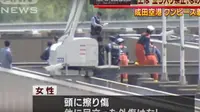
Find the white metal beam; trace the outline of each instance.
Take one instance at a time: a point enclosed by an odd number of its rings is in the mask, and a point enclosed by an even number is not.
[[[75,13],[76,15],[75,11],[76,13],[77,4],[77,0],[74,0],[72,5],[69,17],[67,23],[65,30],[65,32],[66,34],[69,30],[71,24],[74,18]]]
[[[71,8],[70,14],[68,19],[67,24],[65,28],[64,33],[66,34],[70,32],[71,28],[70,28],[73,20],[74,18],[75,13],[76,15],[75,11],[76,13],[77,4],[77,0],[74,0]],[[65,38],[65,36],[61,36],[63,37],[60,37],[58,41],[61,42],[63,42]]]
[[[198,90],[200,93],[200,38],[199,40],[199,71],[198,84]],[[198,17],[198,23],[199,35],[199,39],[200,37],[200,17]]]
[[[69,37],[67,38],[73,39],[74,35],[78,25],[79,21],[80,18],[82,13],[81,13],[84,7],[83,7],[86,1],[84,0],[77,0],[78,2],[76,13],[74,18],[72,22],[72,26],[70,30]]]
[[[162,15],[163,13],[162,18],[162,25],[163,23],[162,32],[162,59],[163,57],[162,62],[162,70],[161,81],[169,81],[168,77],[167,68],[167,49],[166,47],[167,43],[167,38],[166,40],[167,36],[166,38],[167,34],[167,33],[166,29],[167,31],[166,25],[167,27],[166,22],[166,15],[165,17],[164,9],[161,10],[163,11]]]
[[[73,4],[72,9],[70,15],[70,16],[67,23],[68,23],[65,30],[65,35],[69,35],[67,36],[62,36],[59,40],[60,41],[65,41],[65,38],[67,37],[67,39],[73,39],[74,35],[78,25],[82,10],[84,5],[86,1],[84,0],[73,0]]]
[[[184,33],[184,15],[180,17],[180,35],[181,39],[180,48],[180,77],[179,81],[180,79],[180,84],[183,85],[187,84],[186,78],[185,75],[185,50],[184,43],[185,39],[184,36],[185,38]]]

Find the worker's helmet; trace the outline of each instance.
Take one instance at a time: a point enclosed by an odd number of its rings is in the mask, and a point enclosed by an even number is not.
[[[109,36],[110,41],[114,42],[115,40],[116,42],[116,38],[113,36]]]
[[[147,27],[147,31],[146,32],[150,34],[152,34],[154,32],[155,28],[151,25],[150,25],[148,26]]]
[[[123,38],[119,38],[118,37],[117,42],[120,43],[124,42],[124,39]]]

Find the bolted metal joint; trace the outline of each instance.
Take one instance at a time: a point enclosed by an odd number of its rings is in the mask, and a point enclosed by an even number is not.
[[[163,43],[163,48],[167,48],[167,43]]]
[[[180,50],[185,50],[185,47],[183,46],[179,47],[182,49]]]

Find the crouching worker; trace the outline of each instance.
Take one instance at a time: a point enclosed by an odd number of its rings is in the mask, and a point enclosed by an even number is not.
[[[150,65],[156,65],[161,62],[161,54],[158,48],[154,45],[153,45],[152,41],[150,44],[150,48],[149,49],[150,53],[147,57],[147,64]],[[155,82],[157,82],[159,78],[159,74],[158,73],[154,73],[153,75],[152,73]]]
[[[53,42],[49,41],[48,40],[47,47],[40,57],[42,59],[40,60],[48,61],[50,54],[50,48],[52,44],[52,43]]]
[[[136,55],[137,61],[139,64],[140,65],[145,65],[146,57],[147,55],[148,57],[150,50],[149,52],[150,40],[150,36],[153,32],[155,29],[154,27],[150,25],[151,26],[148,26],[146,30],[141,36],[137,42],[135,49],[135,53]]]
[[[124,45],[124,39],[120,38],[119,39],[118,37],[117,42],[120,48],[120,54],[119,58],[120,62],[120,66],[128,66],[129,61],[128,57],[128,53],[127,46]],[[126,83],[128,83],[128,74],[126,73],[124,73],[120,75],[121,79],[121,82]]]

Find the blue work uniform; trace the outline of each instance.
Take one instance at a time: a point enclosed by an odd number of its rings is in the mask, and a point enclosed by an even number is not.
[[[161,55],[160,51],[157,47],[152,45],[152,47],[151,45],[149,50],[151,55],[152,54],[156,55],[158,62],[159,63],[161,63]]]
[[[94,15],[91,19],[91,35],[100,35],[100,34],[102,30],[101,23],[101,19],[99,17],[95,16]]]
[[[119,63],[120,49],[119,45],[114,42],[112,42],[108,44],[109,53],[110,51],[111,53],[111,61],[112,65],[118,65]]]
[[[47,47],[40,57],[41,59],[42,60],[47,61],[49,59],[50,53],[50,47]]]
[[[1,63],[1,67],[11,69],[12,67],[12,56],[11,49],[7,47],[6,48],[2,48],[1,51],[1,57],[0,55]]]
[[[148,35],[142,34],[137,43],[143,45],[144,47],[144,49],[146,54],[144,55],[149,55],[150,53],[149,49],[150,47],[150,35]]]

